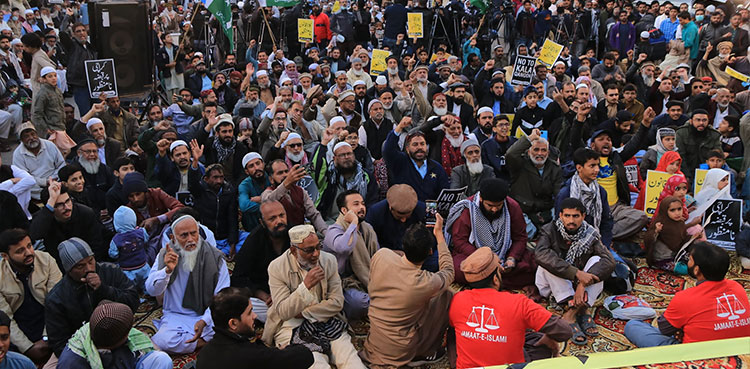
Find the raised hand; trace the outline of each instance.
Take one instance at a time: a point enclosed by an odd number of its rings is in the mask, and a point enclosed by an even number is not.
[[[197,162],[201,156],[202,156],[204,151],[204,147],[203,145],[199,145],[196,139],[192,139],[190,143],[191,152],[193,157],[194,162]]]
[[[179,261],[179,255],[172,249],[168,242],[166,252],[164,258],[164,262],[167,274],[171,274],[174,271]]]
[[[318,264],[308,272],[303,281],[308,290],[315,286],[325,277],[325,273],[323,269]]]
[[[289,188],[296,183],[306,175],[306,171],[305,168],[298,164],[295,164],[290,170],[283,182],[283,183],[286,188]]]

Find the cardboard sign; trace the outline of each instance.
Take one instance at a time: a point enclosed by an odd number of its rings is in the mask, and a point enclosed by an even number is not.
[[[563,48],[563,46],[549,39],[545,39],[544,43],[540,52],[539,62],[548,66],[551,67],[555,62],[559,56]]]
[[[452,206],[458,202],[466,198],[465,193],[467,187],[466,186],[456,189],[443,189],[440,193],[436,201],[437,205],[437,211],[444,217],[442,218],[447,218],[449,212]]]
[[[725,70],[726,73],[732,77],[737,79],[741,81],[742,82],[750,82],[750,76],[744,74],[739,72],[731,67],[727,66]]]
[[[301,19],[297,19],[298,27],[298,42],[303,43],[313,42],[314,34],[314,27],[312,19],[303,19],[299,18]]]
[[[709,170],[703,169],[696,169],[695,172],[693,193],[695,194],[699,193],[702,188],[705,177],[708,171]]]
[[[648,170],[647,174],[646,191],[646,196],[644,210],[649,217],[653,216],[658,205],[658,199],[668,179],[674,175],[665,172],[661,172],[652,170]]]
[[[535,70],[534,69],[537,59],[532,57],[518,55],[513,68],[513,72],[510,83],[513,85],[520,85],[525,86],[529,85],[531,81],[535,74]]]
[[[423,19],[423,13],[419,12],[414,13],[407,13],[408,18],[407,22],[408,38],[424,38]]]
[[[639,183],[638,174],[638,165],[636,164],[634,165],[625,165],[626,174],[628,182],[632,187],[638,188]]]
[[[91,98],[96,99],[102,94],[107,94],[104,96],[111,97],[118,96],[114,59],[101,59],[99,60],[89,60],[85,61],[85,69],[89,92]]]
[[[705,213],[704,220],[709,219],[707,224],[703,227],[708,241],[729,250],[734,250],[736,237],[740,232],[742,225],[742,200],[736,199],[722,199],[714,201]]]
[[[373,48],[370,72],[371,75],[376,76],[383,72],[387,69],[386,58],[391,54],[388,50],[374,49]]]

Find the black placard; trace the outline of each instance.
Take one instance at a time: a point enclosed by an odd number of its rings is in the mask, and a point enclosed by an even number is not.
[[[96,99],[102,94],[108,97],[118,96],[117,83],[115,70],[114,59],[101,59],[97,60],[89,60],[85,61],[85,68],[90,97]]]
[[[740,232],[742,224],[742,200],[734,199],[718,199],[706,211],[704,215],[704,220],[710,217],[709,223],[704,226],[706,238],[711,242],[726,249],[734,250],[736,237]]]
[[[529,85],[532,79],[535,74],[534,68],[536,63],[536,58],[525,56],[519,55],[516,59],[513,70],[511,81],[511,85],[520,85],[525,86]]]

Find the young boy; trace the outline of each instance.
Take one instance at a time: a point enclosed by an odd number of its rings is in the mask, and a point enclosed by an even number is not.
[[[743,157],[744,151],[744,147],[738,133],[739,131],[739,118],[735,116],[726,116],[720,123],[718,129],[722,136],[720,137],[725,158]]]
[[[121,206],[114,212],[113,221],[116,233],[112,239],[109,248],[109,256],[116,260],[127,277],[141,290],[145,292],[145,282],[151,270],[146,253],[146,248],[149,238],[148,234],[144,228],[136,227],[136,214],[132,209],[126,206]]]
[[[66,133],[65,115],[64,108],[63,94],[57,86],[57,75],[55,69],[51,67],[43,67],[40,73],[40,90],[33,96],[31,121],[35,124],[38,133],[40,137],[49,139],[59,148],[64,157],[67,157],[71,150],[76,144]]]
[[[532,83],[532,85],[527,86],[524,91],[524,96],[523,98],[526,105],[519,109],[515,115],[511,131],[511,136],[516,136],[518,127],[527,135],[530,135],[533,129],[542,129],[544,110],[537,104],[539,95],[537,90]]]

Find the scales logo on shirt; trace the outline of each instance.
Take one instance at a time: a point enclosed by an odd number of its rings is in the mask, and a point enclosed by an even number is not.
[[[740,319],[740,314],[744,314],[746,312],[746,308],[742,304],[739,299],[736,298],[735,294],[727,294],[725,293],[715,299],[717,300],[716,313],[717,317],[721,318],[725,318],[729,321],[719,323],[715,323],[714,331],[750,325],[750,318]]]
[[[480,306],[476,306],[472,307],[472,311],[468,318],[466,324],[470,327],[474,328],[475,331],[481,333],[487,333],[491,330],[495,330],[499,328],[498,322],[494,314],[494,308],[490,308],[484,305]],[[489,314],[485,320],[485,311],[489,311]],[[478,309],[480,312],[480,316],[478,317],[476,312]]]

